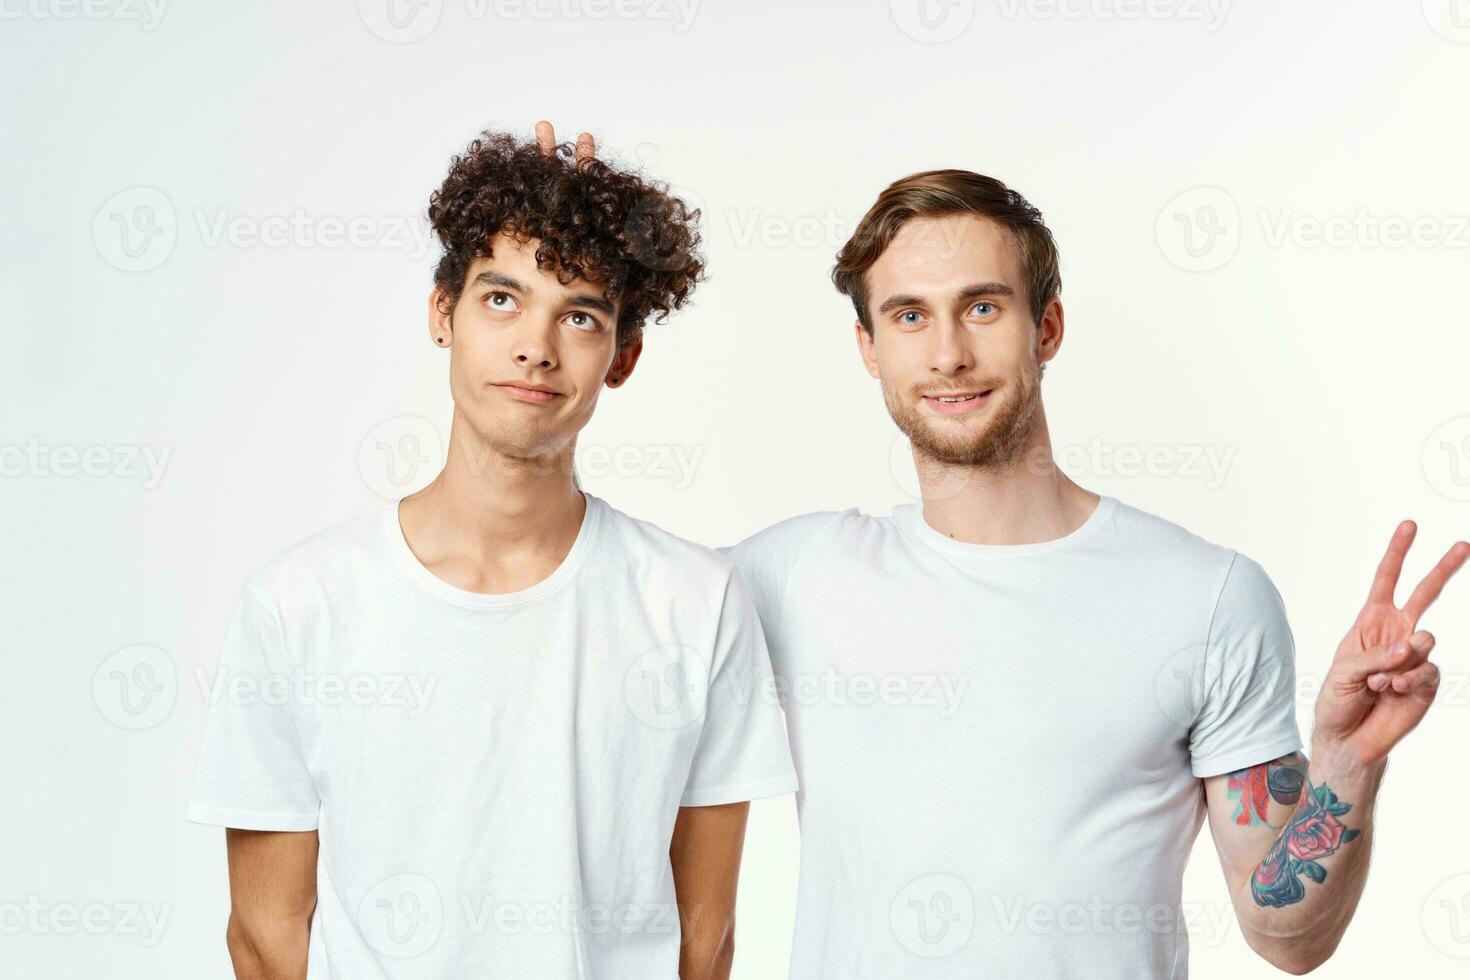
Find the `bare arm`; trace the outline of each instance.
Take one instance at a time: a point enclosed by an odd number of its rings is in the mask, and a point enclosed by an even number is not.
[[[734,954],[734,923],[737,882],[749,806],[747,802],[679,809],[670,851],[682,932],[679,971],[680,980],[729,980]]]
[[[231,901],[231,911],[227,931],[227,942],[237,980],[300,980],[306,976],[309,928],[316,901],[316,865],[318,841],[317,832],[285,832],[226,829]]]
[[[1364,767],[1314,749],[1312,762],[1299,752],[1205,781],[1211,831],[1245,940],[1255,951],[1278,968],[1294,975],[1309,972],[1332,955],[1351,921],[1367,879],[1373,827],[1372,811],[1386,762]]]
[[[1350,922],[1366,883],[1373,828],[1373,809],[1391,750],[1424,718],[1437,693],[1439,670],[1429,658],[1436,640],[1417,626],[1421,617],[1470,555],[1470,543],[1456,542],[1417,587],[1402,608],[1395,604],[1395,591],[1416,527],[1406,520],[1397,529],[1377,571],[1366,603],[1336,651],[1317,701],[1310,763],[1298,753],[1208,780],[1205,787],[1212,831],[1243,931],[1252,948],[1282,970],[1298,974],[1313,970],[1331,956]]]

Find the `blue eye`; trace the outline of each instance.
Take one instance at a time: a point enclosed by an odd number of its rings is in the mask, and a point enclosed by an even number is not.
[[[910,310],[902,312],[899,316],[900,321],[908,325],[912,325],[918,322],[922,319],[922,314],[917,311]]]
[[[983,316],[987,316],[991,314],[995,311],[995,307],[993,303],[983,301],[976,304],[972,307],[972,312],[978,311],[978,315]]]

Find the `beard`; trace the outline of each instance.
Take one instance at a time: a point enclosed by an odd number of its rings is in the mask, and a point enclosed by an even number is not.
[[[1020,460],[1036,427],[1040,405],[1040,365],[1029,359],[1021,374],[1009,383],[974,383],[962,378],[942,387],[928,386],[915,387],[907,398],[903,398],[885,382],[883,386],[884,399],[891,417],[919,455],[942,464],[998,470],[1009,469]],[[991,389],[990,405],[982,411],[987,417],[978,425],[964,418],[934,417],[920,412],[920,399],[923,395],[958,388]]]

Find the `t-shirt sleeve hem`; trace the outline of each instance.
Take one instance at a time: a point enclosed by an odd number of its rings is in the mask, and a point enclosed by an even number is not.
[[[318,828],[318,812],[292,813],[268,812],[193,803],[188,807],[186,818],[190,822],[246,830],[281,831],[310,831]]]
[[[779,796],[796,791],[799,785],[794,770],[788,769],[783,773],[763,779],[703,789],[686,789],[680,800],[679,806],[711,806]]]
[[[1299,732],[1280,732],[1273,740],[1254,743],[1249,746],[1230,750],[1191,760],[1191,770],[1194,777],[1205,778],[1220,775],[1263,763],[1302,749],[1303,743]]]

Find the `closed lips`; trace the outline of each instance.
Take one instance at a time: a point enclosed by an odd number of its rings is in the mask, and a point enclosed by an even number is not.
[[[544,403],[562,396],[546,386],[538,385],[524,385],[516,383],[498,383],[493,385],[514,398],[529,402]]]

